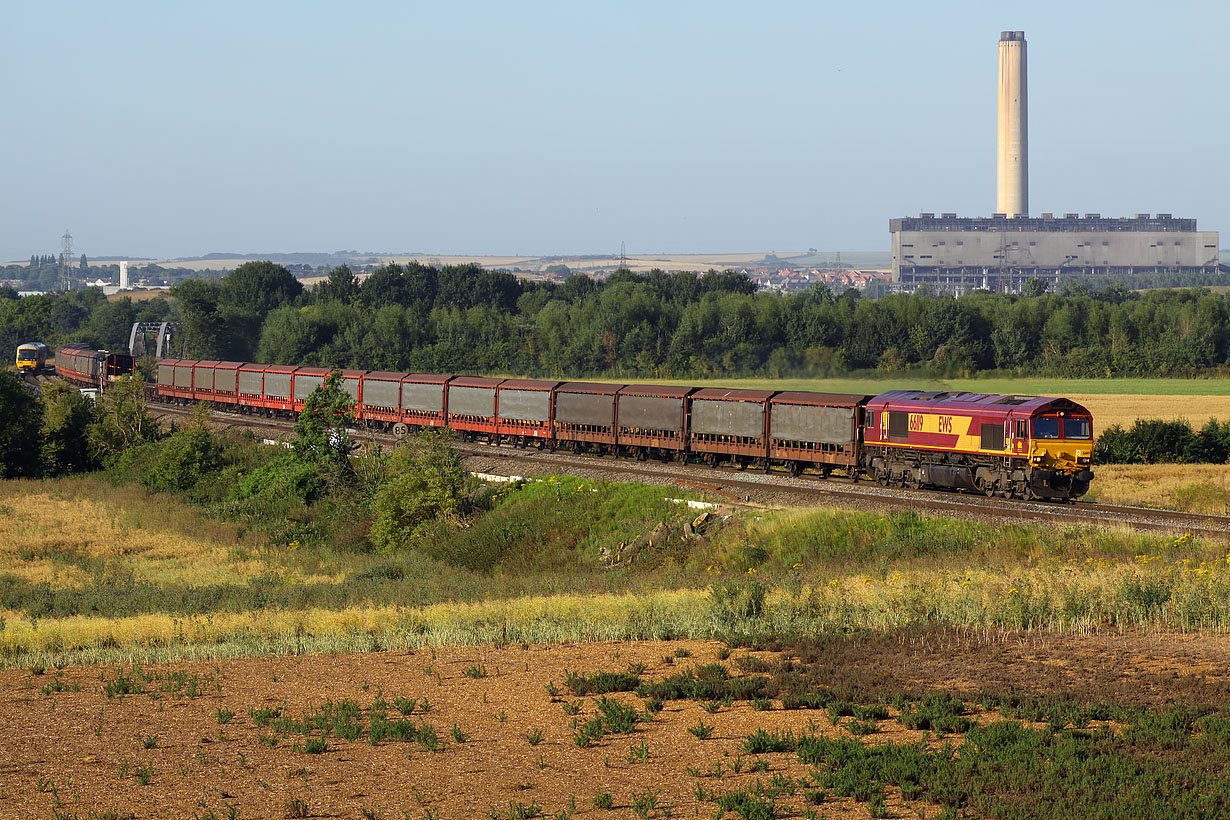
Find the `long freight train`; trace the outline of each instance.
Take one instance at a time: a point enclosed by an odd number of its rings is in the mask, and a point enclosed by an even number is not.
[[[383,429],[449,427],[465,439],[620,456],[785,469],[795,476],[808,469],[826,477],[836,469],[856,480],[868,477],[887,487],[958,489],[1005,497],[1069,500],[1083,496],[1091,483],[1092,417],[1084,407],[1064,398],[957,392],[890,391],[877,396],[808,392],[512,379],[342,369],[341,385],[354,401],[357,421]],[[205,401],[242,413],[295,417],[330,369],[237,362],[161,359],[152,393],[157,400],[174,403]],[[74,346],[57,350],[57,373],[74,383],[92,386],[132,370],[132,359]]]
[[[357,419],[373,427],[449,427],[465,439],[592,452],[632,458],[733,463],[740,467],[783,468],[796,476],[807,468],[826,476],[837,469],[854,478],[868,477],[885,486],[950,488],[1015,498],[1076,499],[1089,490],[1093,435],[1090,411],[1068,399],[961,392],[892,391],[875,396],[783,391],[513,379],[374,371],[342,370],[342,386],[354,401]],[[153,391],[159,400],[174,402],[206,401],[248,413],[295,416],[330,369],[233,362],[162,359]]]

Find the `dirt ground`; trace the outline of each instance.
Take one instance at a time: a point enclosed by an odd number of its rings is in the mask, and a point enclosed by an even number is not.
[[[667,701],[661,713],[631,734],[608,735],[586,749],[577,747],[566,705],[581,702],[580,722],[595,715],[594,697],[573,697],[563,686],[565,672],[625,671],[630,664],[645,664],[644,679],[657,680],[695,664],[717,662],[724,645],[715,641],[458,648],[336,656],[285,656],[147,667],[147,693],[108,698],[102,687],[116,682],[118,669],[93,667],[0,672],[0,817],[281,818],[291,816],[444,820],[530,816],[535,803],[547,817],[607,818],[645,816],[713,817],[713,804],[697,802],[695,787],[721,794],[778,776],[804,777],[808,769],[787,753],[763,755],[768,770],[752,771],[755,758],[739,754],[740,743],[756,728],[842,735],[823,711],[757,711],[742,701],[710,714],[694,701]],[[1085,636],[946,631],[856,640],[817,641],[791,651],[821,685],[886,693],[934,689],[1065,693],[1086,700],[1162,705],[1174,701],[1222,705],[1230,692],[1230,635]],[[251,710],[277,708],[292,716],[347,697],[366,708],[380,697],[419,700],[413,721],[433,724],[442,742],[437,752],[410,742],[329,739],[327,752],[313,755],[295,747],[307,738],[292,734],[269,745],[276,732],[258,726]],[[830,795],[818,812],[828,817],[868,817],[867,805]],[[891,789],[886,806],[891,817],[934,817],[938,807],[905,802]],[[908,741],[923,737],[889,718],[863,742]],[[632,799],[654,792],[658,808],[637,815]],[[778,799],[801,817],[805,790]],[[734,675],[748,650],[735,647],[727,663]],[[703,741],[687,731],[703,720],[714,732]],[[632,748],[648,744],[647,762],[632,762]],[[596,808],[594,797],[610,793],[613,808]],[[612,696],[641,708],[644,701],[628,693]],[[750,654],[770,660],[782,653],[764,649]],[[156,691],[180,672],[170,692]],[[455,724],[466,738],[459,743],[450,732]],[[536,746],[526,736],[542,732]]]

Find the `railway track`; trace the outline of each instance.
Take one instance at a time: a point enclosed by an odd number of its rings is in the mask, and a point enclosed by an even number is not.
[[[457,441],[453,447],[473,458],[487,460],[513,475],[553,472],[682,487],[707,492],[725,501],[770,506],[837,504],[868,509],[925,511],[943,516],[1022,523],[1069,524],[1095,526],[1124,526],[1139,530],[1181,534],[1230,540],[1230,517],[1142,507],[1089,503],[1070,504],[990,498],[966,493],[885,488],[870,483],[815,476],[793,477],[778,473],[766,473],[671,463],[625,461],[602,457]],[[213,410],[210,416],[221,429],[248,429],[267,432],[270,439],[285,438],[293,428],[292,422]],[[184,419],[192,416],[192,409],[150,402],[149,408],[155,417]],[[355,439],[393,446],[399,439],[387,433],[358,430]]]

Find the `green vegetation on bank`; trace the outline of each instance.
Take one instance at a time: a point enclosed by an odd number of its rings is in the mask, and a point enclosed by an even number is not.
[[[105,477],[6,483],[0,491],[6,571],[0,573],[0,663],[184,658],[290,651],[360,650],[428,644],[753,635],[776,636],[942,625],[1075,631],[1150,628],[1189,630],[1230,628],[1230,565],[1222,544],[1117,531],[949,521],[904,513],[887,515],[821,510],[714,516],[693,524],[696,513],[666,499],[661,488],[556,477],[517,485],[477,486],[426,437],[393,456],[365,455],[353,459],[351,473],[246,439],[190,428],[131,449],[115,460]],[[425,512],[413,526],[382,525],[381,495],[405,493],[396,509]],[[401,484],[407,468],[433,473]],[[163,491],[150,497],[136,483]]]

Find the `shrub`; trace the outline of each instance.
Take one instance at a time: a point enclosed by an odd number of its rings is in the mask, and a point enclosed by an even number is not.
[[[714,584],[711,588],[711,612],[715,622],[721,628],[730,628],[735,621],[756,618],[762,614],[767,587],[753,578],[743,576]]]
[[[176,433],[158,446],[152,470],[142,481],[145,485],[156,491],[179,492],[191,489],[207,474],[222,468],[222,447],[214,433],[203,427],[187,429]]]
[[[373,543],[383,552],[388,553],[413,543],[432,523],[443,520],[457,520],[468,511],[468,482],[456,452],[450,447],[444,434],[425,432],[396,450],[390,460],[390,468],[394,475],[377,493],[373,501],[374,519],[371,534]]]

